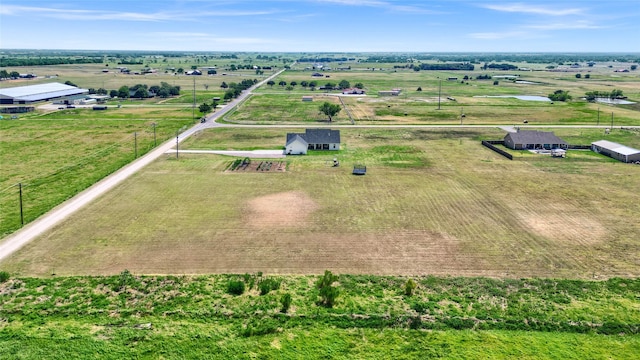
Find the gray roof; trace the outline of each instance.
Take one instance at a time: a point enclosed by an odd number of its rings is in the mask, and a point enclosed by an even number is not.
[[[316,144],[323,144],[340,143],[340,130],[322,129],[306,129],[304,134],[298,133],[287,133],[287,139],[286,143],[287,145],[294,141],[296,137],[299,137],[307,143]]]
[[[592,143],[592,144],[605,149],[615,152],[622,155],[631,155],[640,153],[640,150],[628,147],[617,143],[605,140],[601,140]]]
[[[305,138],[308,143],[319,144],[340,143],[340,130],[322,129],[306,129]]]
[[[287,136],[286,144],[287,146],[297,140],[301,141],[303,144],[308,145],[308,142],[300,135],[304,135],[305,134],[288,133]]]
[[[46,84],[32,85],[0,89],[0,96],[7,98],[12,98],[16,100],[31,101],[37,101],[72,95],[76,95],[86,93],[88,93],[88,90],[60,83],[48,83]]]
[[[505,142],[509,137],[514,144],[562,144],[569,145],[565,141],[558,137],[552,132],[533,131],[521,130],[514,133],[508,133],[505,137]]]

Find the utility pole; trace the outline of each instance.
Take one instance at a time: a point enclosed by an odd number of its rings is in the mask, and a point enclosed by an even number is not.
[[[611,130],[613,130],[614,114],[612,111],[611,116]]]
[[[442,109],[441,108],[441,86],[442,80],[440,80],[439,83],[439,88],[438,105],[438,110]]]
[[[597,119],[597,126],[599,126],[600,116],[600,109],[598,106]]]
[[[158,125],[154,122],[155,123],[152,123],[153,128],[154,142],[154,147],[158,146],[157,145],[156,136],[156,125]]]
[[[138,156],[137,143],[137,132],[134,132],[134,146],[135,158],[139,157]]]
[[[463,120],[464,114],[463,107],[461,107],[460,121],[460,125],[463,125]]]
[[[176,136],[176,159],[179,159],[179,131],[177,131]]]
[[[23,184],[19,183],[19,195],[20,209],[20,213],[21,225],[24,225],[23,206],[23,200],[22,189],[22,185]]]
[[[195,95],[196,79],[194,74],[193,81],[193,97],[192,114],[192,119],[195,119],[195,115],[196,99]]]

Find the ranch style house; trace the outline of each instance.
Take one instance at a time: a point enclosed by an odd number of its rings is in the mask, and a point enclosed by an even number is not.
[[[340,150],[340,130],[322,129],[306,129],[304,133],[287,133],[285,149],[285,154],[292,155],[307,154],[307,150]]]
[[[564,149],[568,149],[568,143],[558,137],[553,132],[531,131],[519,130],[516,132],[507,134],[504,138],[504,145],[510,149],[519,150],[541,150]]]

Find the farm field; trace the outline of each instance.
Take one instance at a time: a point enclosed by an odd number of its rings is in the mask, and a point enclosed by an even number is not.
[[[33,113],[21,116],[18,120],[0,121],[2,165],[0,169],[0,234],[5,235],[20,228],[20,208],[18,183],[23,183],[23,206],[25,224],[31,221],[134,159],[137,141],[138,156],[142,156],[154,146],[154,123],[156,140],[158,144],[173,136],[180,128],[192,124],[191,109],[178,108],[174,107],[162,108],[112,108],[103,112],[80,108],[51,112]]]
[[[405,69],[390,69],[371,71],[362,64],[354,65],[350,71],[325,71],[321,73],[326,77],[312,77],[314,70],[305,70],[298,63],[292,70],[279,75],[274,83],[298,84],[289,88],[277,85],[260,87],[254,96],[242,105],[240,110],[226,117],[226,121],[233,123],[272,124],[292,123],[301,121],[310,123],[327,121],[316,109],[323,102],[340,103],[338,99],[339,91],[326,91],[300,86],[302,82],[316,81],[318,88],[328,83],[335,85],[345,80],[352,86],[357,83],[362,84],[367,92],[365,96],[354,95],[342,96],[345,108],[336,119],[336,123],[350,123],[349,114],[357,124],[458,124],[462,122],[466,124],[521,124],[525,120],[531,124],[559,124],[608,125],[613,114],[614,126],[639,124],[640,79],[636,73],[614,74],[608,67],[581,69],[569,72],[527,71],[488,71],[482,70],[451,72],[441,71],[416,71]],[[620,90],[636,104],[614,106],[598,103],[590,103],[581,99],[588,91],[611,91],[612,87]],[[487,96],[506,96],[513,95],[546,96],[559,89],[567,91],[573,98],[572,102],[553,102],[529,101],[512,98],[492,98]],[[380,96],[377,92],[395,88],[403,89],[399,96]],[[479,75],[492,75],[495,80],[476,80]],[[301,102],[302,95],[313,96],[313,102]],[[575,79],[575,73],[590,75],[589,79]],[[519,76],[517,81],[498,78],[507,75]],[[446,81],[451,77],[459,81]],[[470,80],[461,80],[467,75]]]
[[[404,289],[410,278],[366,275],[338,275],[334,286],[339,293],[332,308],[319,306],[318,276],[277,276],[266,274],[185,276],[139,276],[124,272],[116,276],[78,277],[11,278],[0,283],[0,319],[0,357],[34,359],[46,357],[53,359],[96,357],[114,359],[137,357],[196,358],[379,358],[512,358],[543,359],[561,357],[565,359],[633,359],[640,344],[640,318],[636,306],[640,283],[633,279],[612,279],[605,281],[588,281],[541,279],[512,279],[413,277],[416,288],[408,295]],[[230,283],[244,283],[246,289],[237,295],[230,295]],[[287,295],[292,301],[284,310],[283,300]]]
[[[512,162],[481,146],[480,139],[502,138],[500,130],[437,129],[346,129],[342,131],[343,150],[337,153],[315,152],[309,156],[289,157],[286,173],[224,173],[233,158],[214,155],[186,154],[177,161],[171,154],[159,160],[58,227],[3,261],[3,267],[12,273],[32,276],[117,274],[126,268],[135,273],[232,273],[313,274],[329,269],[340,273],[421,275],[426,274],[503,277],[607,278],[613,276],[634,277],[640,273],[638,260],[640,224],[629,220],[640,212],[640,184],[637,180],[637,166],[619,163],[607,158],[570,152],[567,159],[523,157]],[[287,129],[221,129],[204,132],[186,143],[184,149],[252,149],[258,141],[266,148],[282,148]],[[637,132],[615,130],[610,139],[627,139],[630,147],[639,142]],[[362,162],[369,168],[365,177],[351,176],[351,165]],[[577,137],[598,136],[585,130],[563,130]],[[330,167],[333,156],[342,161],[339,168]]]

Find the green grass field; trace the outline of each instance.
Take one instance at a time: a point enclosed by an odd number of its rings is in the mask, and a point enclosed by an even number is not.
[[[317,305],[316,276],[231,275],[138,277],[124,272],[116,277],[16,278],[0,284],[0,298],[4,306],[0,310],[0,357],[37,358],[99,357],[108,359],[125,357],[236,358],[394,358],[407,359],[431,357],[452,359],[469,358],[509,358],[632,359],[639,345],[640,320],[637,309],[638,280],[614,279],[605,282],[531,279],[525,280],[495,280],[479,278],[414,277],[417,287],[411,296],[406,296],[403,289],[407,278],[393,277],[340,275],[335,286],[340,292],[332,309]],[[227,286],[231,280],[245,282],[247,291],[241,296],[228,295]],[[260,296],[261,283],[268,279],[276,280],[278,287]],[[291,295],[292,303],[286,314],[282,313],[280,300],[285,293]]]
[[[289,157],[286,173],[224,173],[231,161],[229,157],[200,154],[183,155],[178,162],[169,154],[3,262],[5,270],[24,275],[116,274],[126,268],[139,273],[218,273],[222,272],[317,273],[328,267],[342,273],[372,274],[451,274],[475,276],[522,277],[530,276],[584,278],[638,275],[638,224],[630,221],[640,210],[640,184],[636,180],[637,167],[585,152],[570,153],[565,160],[523,155],[512,162],[481,146],[479,140],[501,138],[500,130],[355,129],[342,131],[343,149],[337,153],[315,152],[308,156]],[[254,149],[259,142],[265,148],[282,148],[287,129],[223,129],[202,133],[186,143],[182,149]],[[369,170],[365,177],[351,176],[351,165],[364,162]],[[630,144],[638,144],[638,133],[615,130],[616,139],[634,139]],[[337,156],[342,166],[331,168],[331,159]]]
[[[177,130],[192,123],[190,109],[162,108],[112,109],[102,112],[78,108],[44,114],[33,114],[22,116],[19,120],[1,121],[0,126],[3,140],[0,144],[2,163],[0,170],[0,234],[4,235],[14,231],[20,227],[20,208],[18,182],[23,184],[24,223],[30,222],[62,202],[133,160],[135,156],[134,132],[137,138],[138,156],[143,155],[154,146],[154,131],[152,123],[156,124],[156,140],[158,144],[175,135]]]
[[[117,358],[128,357],[151,358],[349,358],[498,358],[629,359],[635,356],[639,345],[640,318],[637,309],[638,280],[614,279],[605,282],[531,279],[523,280],[495,280],[483,278],[427,277],[413,278],[418,285],[411,296],[403,294],[407,278],[391,277],[340,275],[334,286],[340,292],[332,309],[317,305],[316,276],[231,275],[139,277],[124,273],[111,277],[13,278],[0,285],[0,296],[3,306],[0,310],[0,357],[64,359],[83,357]],[[240,296],[229,295],[226,288],[231,280],[243,282],[248,290]],[[261,296],[259,289],[267,279],[275,280],[279,286]],[[281,297],[290,294],[292,303],[286,314],[281,312]]]

